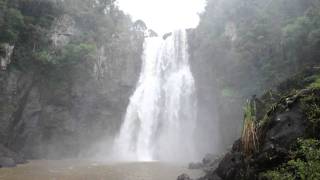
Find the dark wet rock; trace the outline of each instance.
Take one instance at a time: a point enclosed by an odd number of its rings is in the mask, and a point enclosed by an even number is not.
[[[231,152],[237,152],[241,151],[241,140],[239,139],[237,140],[236,140],[232,146]]]
[[[204,167],[204,164],[202,163],[190,163],[188,167],[190,169],[200,169]]]
[[[202,162],[194,163],[190,163],[189,165],[189,169],[200,169],[204,171],[205,172],[210,172],[216,169],[219,163],[223,157],[224,156],[220,156],[212,154],[206,154],[206,155],[202,160]]]
[[[260,151],[255,153],[252,157],[246,157],[242,155],[241,148],[241,141],[239,140],[235,142],[233,146],[231,151],[226,155],[220,163],[218,167],[215,171],[214,175],[223,178],[221,179],[232,180],[239,179],[239,177],[247,179],[257,179],[257,173],[263,170],[271,168],[283,163],[288,159],[289,153],[289,149],[296,141],[298,137],[303,137],[306,131],[307,123],[299,105],[296,100],[287,111],[281,112],[275,112],[272,119],[268,123],[265,128],[264,126],[265,135],[260,137],[261,144]]]
[[[216,171],[219,176],[223,179],[229,180],[230,179],[234,179],[238,177],[241,177],[243,172],[242,171],[243,167],[245,166],[245,162],[244,157],[241,153],[228,153],[220,163]]]
[[[16,165],[16,163],[13,158],[5,157],[0,157],[0,167],[15,167]]]
[[[213,171],[209,173],[207,173],[207,175],[198,179],[199,180],[223,180],[221,177],[216,174],[217,173]]]
[[[202,161],[202,163],[206,165],[207,164],[209,164],[217,159],[217,156],[212,154],[206,154]]]
[[[167,33],[163,35],[163,39],[165,40],[169,37],[172,36],[172,32],[168,33]]]
[[[19,154],[12,151],[6,147],[2,145],[0,145],[0,167],[13,167],[17,165],[17,164],[21,164],[26,163],[26,160]]]
[[[253,161],[251,162],[251,166],[257,170],[257,171],[261,171],[265,169],[269,169],[277,166],[288,160],[289,156],[289,152],[288,149],[282,148],[277,147],[277,148],[272,147],[265,151],[259,153],[255,156]]]
[[[179,180],[192,180],[187,174],[183,174],[181,175],[176,179]]]
[[[320,93],[320,89],[303,89],[297,92],[279,99],[275,102],[273,100],[269,101],[265,99],[260,103],[265,103],[260,106],[260,108],[269,108],[268,110],[262,109],[257,109],[261,112],[264,112],[263,119],[259,119],[260,126],[258,126],[259,138],[259,148],[252,154],[246,157],[242,152],[242,145],[240,139],[234,142],[231,150],[223,158],[219,163],[218,168],[212,168],[206,171],[206,176],[205,176],[197,180],[211,180],[220,179],[229,180],[248,179],[252,180],[259,179],[259,173],[273,169],[284,163],[289,161],[292,155],[290,153],[291,149],[296,143],[298,138],[306,138],[310,137],[308,128],[312,127],[312,122],[306,117],[305,100],[302,98],[313,99],[317,99]],[[208,163],[212,157],[206,156],[203,161],[203,163]],[[275,103],[273,106],[269,105]]]
[[[147,33],[147,37],[158,37],[158,35],[154,30],[150,29],[148,29]]]
[[[297,138],[302,137],[305,133],[307,126],[307,124],[306,119],[300,109],[299,105],[295,104],[293,108],[287,112],[282,113],[276,116],[271,120],[269,125],[267,128],[268,130],[265,137],[264,142],[262,149],[264,151],[268,150],[268,149],[276,147],[289,148],[292,143],[296,141]]]

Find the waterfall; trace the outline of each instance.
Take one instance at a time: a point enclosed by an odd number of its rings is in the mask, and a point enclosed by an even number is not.
[[[155,160],[166,161],[189,161],[195,158],[194,132],[196,124],[196,104],[194,80],[190,69],[188,55],[187,35],[185,30],[180,30],[175,32],[165,40],[159,37],[146,38],[144,45],[143,63],[139,81],[135,91],[130,100],[122,127],[119,134],[114,143],[114,151],[118,159],[130,161],[151,161]]]

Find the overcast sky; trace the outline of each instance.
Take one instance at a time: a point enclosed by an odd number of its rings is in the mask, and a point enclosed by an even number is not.
[[[178,29],[183,28],[187,28],[196,27],[199,21],[198,13],[202,12],[204,8],[205,4],[205,0],[118,0],[118,4],[121,9],[131,16],[133,20],[142,19],[146,23],[148,27],[156,31],[157,33],[162,34]]]

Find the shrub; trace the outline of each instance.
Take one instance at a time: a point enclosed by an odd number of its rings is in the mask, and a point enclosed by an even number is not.
[[[293,158],[289,161],[280,167],[276,169],[262,174],[262,176],[269,179],[280,180],[292,180],[296,179],[307,180],[313,180],[320,179],[320,140],[310,139],[301,140],[303,139],[298,139],[297,145],[294,149],[292,153]]]
[[[4,10],[4,19],[3,24],[0,24],[0,41],[4,42],[8,42],[12,43],[16,41],[23,25],[24,24],[23,17],[20,11],[16,9],[10,8]]]
[[[76,64],[82,61],[93,57],[94,53],[96,49],[95,45],[82,43],[78,45],[72,43],[67,45],[58,53],[56,54],[49,53],[48,50],[44,50],[34,53],[34,56],[37,61],[43,63],[41,64],[50,65],[62,66]]]
[[[310,88],[320,88],[320,75],[318,75],[314,77],[314,79],[315,77],[314,82],[309,85]]]
[[[74,64],[83,60],[89,59],[92,58],[96,50],[96,46],[94,44],[84,43],[80,43],[79,45],[70,43],[72,44],[65,45],[67,46],[62,49],[62,53],[60,57],[58,57],[58,60],[60,64]]]
[[[242,149],[245,155],[248,156],[258,149],[258,140],[257,136],[256,119],[256,109],[254,101],[253,103],[248,100],[244,108],[244,119],[242,135],[241,139],[242,145]]]
[[[319,80],[316,80],[315,82],[311,84],[311,85],[313,92],[312,94],[306,96],[301,99],[303,112],[306,116],[306,117],[309,122],[309,127],[307,133],[312,137],[316,138],[320,138],[319,132],[320,128],[320,96],[319,98],[320,89],[316,87],[318,87]]]
[[[52,56],[48,51],[41,51],[36,53],[35,54],[35,59],[42,63],[43,64],[56,64],[56,62]]]

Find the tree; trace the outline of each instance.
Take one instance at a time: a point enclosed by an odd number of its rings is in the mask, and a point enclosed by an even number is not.
[[[136,20],[138,21],[135,21],[133,26],[136,31],[140,31],[143,32],[147,30],[147,26],[144,21],[140,20]]]
[[[3,21],[0,25],[0,40],[1,42],[5,42],[14,43],[17,39],[20,31],[24,24],[23,17],[20,11],[16,9],[10,8],[5,8],[4,12],[3,10],[4,16]]]

